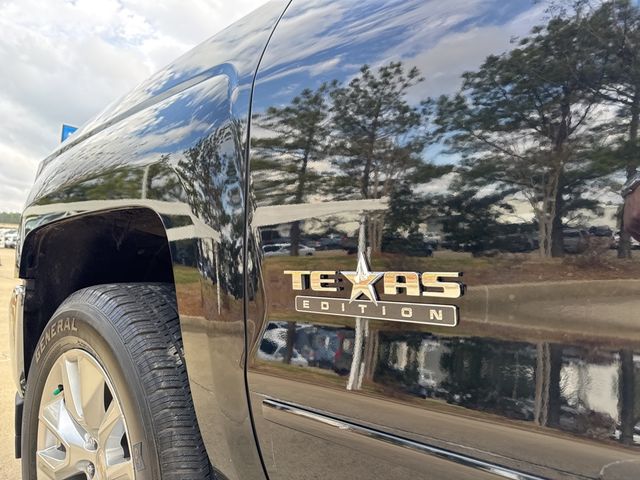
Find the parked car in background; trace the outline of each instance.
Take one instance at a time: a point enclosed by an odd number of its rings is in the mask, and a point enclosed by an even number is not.
[[[273,0],[181,57],[93,119],[42,161],[22,215],[16,269],[21,280],[12,297],[9,325],[15,403],[17,455],[23,458],[23,480],[305,480],[309,479],[550,480],[640,480],[638,419],[640,400],[640,263],[637,258],[609,260],[589,255],[563,261],[563,254],[585,252],[590,238],[608,238],[606,229],[561,228],[569,217],[577,221],[588,208],[592,225],[607,225],[624,202],[611,186],[640,154],[628,126],[637,120],[640,6],[631,0],[557,1],[511,0]],[[455,254],[422,235],[425,222],[442,232]],[[625,146],[616,161],[603,161],[602,146]]]
[[[17,245],[18,239],[18,234],[17,230],[8,230],[3,234],[2,239],[3,244],[4,248],[11,248],[15,249]]]
[[[265,338],[261,341],[259,352],[258,350],[258,358],[265,360],[282,362],[285,357],[286,349],[285,343],[281,342],[277,342],[271,339]],[[295,349],[293,349],[290,361],[290,364],[302,367],[308,366],[308,361]]]
[[[400,254],[416,257],[431,257],[433,254],[433,248],[432,244],[424,240],[422,235],[418,234],[409,235],[408,238],[397,234],[395,235],[384,235],[382,239],[382,251],[388,253],[402,253]]]
[[[618,231],[614,234],[613,235],[611,248],[618,248],[620,241],[620,235],[621,233],[622,232]],[[630,244],[632,249],[640,249],[640,242],[634,238],[633,237],[629,237]]]
[[[442,236],[440,233],[434,232],[427,232],[423,235],[425,243],[430,246],[433,250],[437,250],[439,248],[442,241]]]
[[[570,253],[580,253],[584,252],[587,248],[588,244],[588,240],[586,232],[584,230],[572,228],[566,228],[562,230],[563,236],[563,244],[565,252]]]
[[[287,256],[291,254],[291,243],[275,243],[273,244],[265,245],[262,247],[264,255],[267,257],[272,256]],[[310,256],[315,253],[315,249],[302,244],[298,245],[298,255],[303,256]]]
[[[615,239],[613,230],[608,226],[592,226],[588,229],[589,243],[592,246],[597,246],[603,248],[615,248],[617,244]]]

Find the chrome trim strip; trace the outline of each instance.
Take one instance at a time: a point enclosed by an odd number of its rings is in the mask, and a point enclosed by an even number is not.
[[[535,476],[499,465],[490,463],[442,448],[422,443],[342,420],[339,420],[328,415],[299,406],[268,397],[263,397],[263,405],[281,411],[310,419],[337,428],[355,433],[398,446],[407,448],[493,474],[500,477],[515,480],[549,480],[544,477]]]

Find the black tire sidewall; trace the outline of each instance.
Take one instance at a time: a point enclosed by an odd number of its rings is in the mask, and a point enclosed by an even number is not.
[[[64,306],[56,312],[45,328],[34,353],[27,382],[22,427],[22,471],[24,480],[36,479],[36,452],[39,409],[47,376],[56,360],[65,352],[72,349],[84,350],[93,356],[103,368],[109,379],[123,410],[127,426],[131,455],[134,464],[136,480],[160,479],[160,470],[152,418],[137,369],[122,339],[106,315],[93,305],[79,303],[73,303]]]

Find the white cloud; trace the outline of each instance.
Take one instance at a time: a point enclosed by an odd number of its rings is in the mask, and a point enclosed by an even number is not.
[[[81,126],[109,103],[122,96],[147,77],[172,60],[265,2],[261,0],[212,1],[208,0],[66,0],[0,0],[0,60],[3,70],[0,80],[0,115],[3,120],[0,130],[0,211],[16,211],[21,210],[34,177],[37,165],[58,144],[62,122]]]

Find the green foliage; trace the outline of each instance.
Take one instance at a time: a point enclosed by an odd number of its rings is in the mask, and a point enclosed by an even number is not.
[[[254,156],[252,171],[261,181],[255,183],[260,186],[255,192],[258,202],[271,204],[283,202],[288,203],[302,203],[307,199],[308,193],[320,188],[323,183],[323,177],[311,167],[313,163],[321,160],[325,157],[329,132],[328,122],[329,108],[327,98],[330,86],[324,83],[316,90],[305,89],[292,100],[290,104],[283,107],[269,107],[264,114],[255,116],[254,120],[259,127],[268,131],[269,134],[257,139],[253,142]]]
[[[433,206],[439,210],[442,216],[443,231],[448,242],[455,246],[476,252],[484,245],[489,245],[496,235],[500,234],[500,227],[499,218],[506,213],[512,213],[513,207],[503,199],[512,192],[498,192],[486,195],[479,195],[478,190],[470,187],[458,187],[456,193],[448,195],[437,196],[431,199]]]
[[[425,199],[415,195],[409,182],[405,180],[398,185],[394,190],[391,195],[389,203],[389,214],[384,227],[385,233],[391,235],[400,231],[408,233],[409,235],[417,233],[419,225],[423,218],[422,212],[425,206]]]
[[[429,138],[424,129],[426,117],[424,108],[411,106],[406,99],[408,89],[424,80],[415,66],[407,71],[401,62],[392,62],[374,71],[367,65],[362,66],[358,75],[345,86],[337,87],[331,91],[334,132],[333,149],[337,156],[332,160],[346,180],[345,196],[351,196],[355,190],[360,192],[360,198],[379,198],[390,194],[395,180],[407,178],[411,172],[423,164],[421,154]]]
[[[0,223],[7,224],[19,224],[20,220],[20,213],[16,212],[0,212]]]

